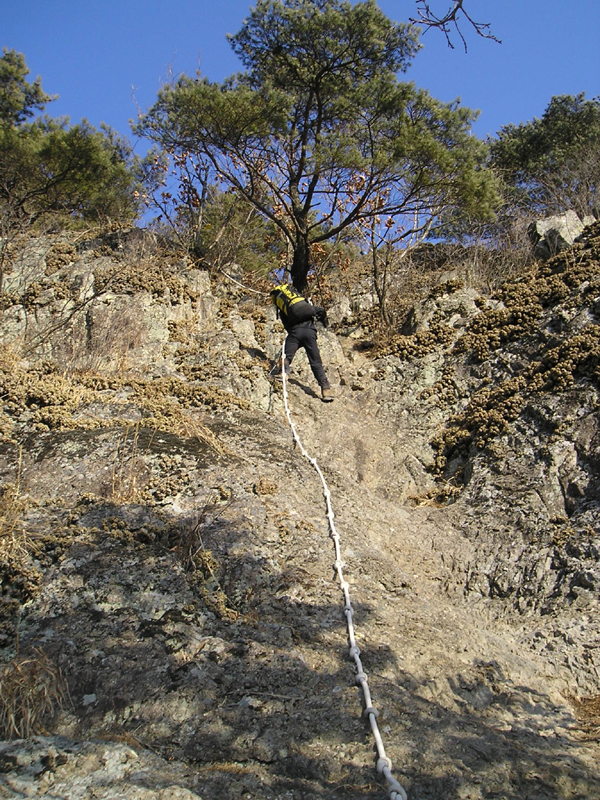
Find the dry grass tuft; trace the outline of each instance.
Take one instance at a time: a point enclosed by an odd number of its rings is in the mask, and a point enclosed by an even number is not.
[[[55,712],[63,707],[68,698],[68,690],[60,670],[40,649],[36,649],[29,657],[20,657],[0,667],[0,735],[2,739],[25,738],[46,732],[45,726]]]
[[[142,475],[149,472],[146,462],[146,457],[157,429],[153,431],[145,453],[140,453],[138,444],[139,440],[140,426],[139,422],[134,425],[132,435],[130,435],[130,425],[126,427],[123,439],[119,444],[114,458],[111,479],[111,491],[110,496],[113,501],[120,503],[126,503],[135,502],[143,498],[143,490],[140,485],[142,481]]]
[[[19,485],[6,484],[0,488],[0,561],[11,561],[25,557],[30,551],[30,544],[22,525],[22,516],[28,505],[27,500],[20,496]]]
[[[190,416],[182,413],[181,425],[183,433],[187,436],[207,445],[218,455],[223,455],[228,452],[226,447],[222,444],[214,433],[209,428]]]

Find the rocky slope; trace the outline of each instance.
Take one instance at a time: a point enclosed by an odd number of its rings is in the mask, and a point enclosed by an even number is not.
[[[319,478],[293,443],[283,409],[282,388],[266,377],[283,339],[279,324],[261,296],[170,258],[141,233],[94,240],[57,235],[15,248],[2,295],[1,541],[3,667],[0,706],[7,741],[0,745],[0,791],[5,797],[182,798],[349,799],[386,797],[346,642],[345,620]],[[453,282],[440,285],[412,314],[403,335],[375,348],[368,340],[368,293],[337,295],[329,310],[333,328],[318,334],[324,359],[339,396],[332,405],[321,404],[303,353],[298,356],[288,387],[292,416],[306,449],[317,459],[330,486],[360,647],[393,773],[414,800],[528,797],[567,800],[600,796],[598,759],[599,656],[598,412],[600,280],[600,226],[595,226],[570,250],[489,298]]]

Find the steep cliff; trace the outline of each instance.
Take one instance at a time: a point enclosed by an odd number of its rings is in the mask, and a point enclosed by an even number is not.
[[[0,746],[0,784],[6,797],[125,798],[373,798],[386,796],[347,645],[344,601],[333,567],[334,554],[319,477],[293,442],[283,407],[282,387],[266,375],[283,342],[282,329],[262,295],[173,259],[141,232],[93,240],[57,235],[15,247],[2,298],[1,529],[3,678],[0,696],[5,733],[14,739]],[[332,328],[318,332],[322,353],[338,398],[322,405],[304,355],[297,356],[287,388],[292,419],[309,454],[316,458],[329,484],[361,650],[387,754],[410,799],[521,797],[572,799],[599,796],[598,741],[599,650],[598,413],[600,281],[600,226],[596,225],[572,248],[490,297],[454,282],[441,284],[413,312],[404,330],[384,345],[367,341],[369,294],[357,289],[345,296],[333,280]]]

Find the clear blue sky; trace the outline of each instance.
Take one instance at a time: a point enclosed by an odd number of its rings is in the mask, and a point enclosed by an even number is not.
[[[30,81],[39,74],[45,91],[61,97],[46,108],[52,116],[67,115],[73,124],[85,117],[95,126],[105,121],[121,133],[131,136],[129,120],[151,105],[162,82],[171,74],[194,73],[199,68],[210,80],[220,80],[241,68],[227,41],[226,34],[238,31],[253,2],[242,0],[0,0],[0,45],[24,53],[31,72]],[[476,21],[488,22],[501,44],[481,39],[465,24],[468,53],[455,35],[455,49],[449,49],[442,33],[432,29],[422,36],[423,47],[405,77],[444,102],[460,98],[462,104],[482,112],[473,130],[480,138],[494,134],[505,124],[522,122],[541,116],[553,95],[585,93],[588,98],[600,96],[600,0],[465,0],[465,5]],[[379,5],[391,19],[403,21],[416,14],[415,0],[380,0]],[[451,0],[430,0],[433,9],[441,12],[451,5]],[[135,149],[142,153],[146,146],[139,142]]]

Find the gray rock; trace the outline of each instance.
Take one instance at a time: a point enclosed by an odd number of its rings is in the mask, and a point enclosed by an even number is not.
[[[574,211],[568,211],[564,214],[550,217],[532,222],[528,228],[528,234],[534,246],[534,253],[537,258],[545,260],[571,246],[584,229],[585,225]]]

